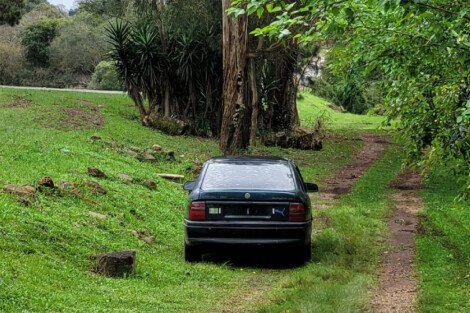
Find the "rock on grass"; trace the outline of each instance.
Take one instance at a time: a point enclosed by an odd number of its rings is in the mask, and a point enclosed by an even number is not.
[[[44,176],[39,180],[38,185],[41,187],[51,188],[55,188],[54,182],[53,182],[52,178],[48,176]]]
[[[144,186],[151,190],[155,190],[157,189],[157,185],[155,181],[148,179],[146,181],[145,179],[142,183]]]
[[[36,200],[37,196],[35,188],[29,185],[25,185],[21,186],[21,185],[8,184],[3,187],[3,191],[12,195],[16,196],[19,201],[25,204],[28,204],[35,200]]]
[[[107,175],[101,170],[95,167],[88,167],[88,174],[91,176],[99,178],[107,178]]]
[[[134,179],[131,176],[124,173],[118,173],[117,176],[119,179],[128,184],[129,184],[133,183]]]
[[[89,188],[91,191],[102,194],[106,194],[107,192],[107,191],[104,187],[97,183],[92,181],[86,181],[85,184],[85,186]]]
[[[103,220],[107,219],[107,216],[103,214],[91,211],[89,211],[89,214],[91,217]]]
[[[155,241],[155,237],[147,234],[145,232],[135,231],[136,230],[132,231],[133,236],[139,239],[148,244],[153,244]]]
[[[94,267],[94,272],[103,275],[113,277],[123,277],[131,274],[135,271],[136,263],[136,251],[120,251],[122,252],[117,252],[102,254],[95,257],[96,263]]]

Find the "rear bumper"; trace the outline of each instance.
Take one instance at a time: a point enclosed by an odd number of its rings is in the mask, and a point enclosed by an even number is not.
[[[311,221],[305,222],[276,222],[238,221],[191,221],[185,220],[185,240],[186,244],[191,246],[200,245],[268,245],[272,246],[309,244],[311,236]]]

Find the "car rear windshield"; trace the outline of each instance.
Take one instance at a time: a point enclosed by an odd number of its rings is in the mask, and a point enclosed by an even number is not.
[[[277,163],[266,163],[260,162],[254,163],[238,162],[232,163],[213,163],[208,166],[202,185],[202,189],[243,189],[283,191],[291,191],[295,189],[294,177],[290,168],[287,164]]]

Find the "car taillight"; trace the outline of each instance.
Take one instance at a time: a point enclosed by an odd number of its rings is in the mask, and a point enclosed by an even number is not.
[[[195,221],[200,220],[205,220],[205,211],[206,207],[205,202],[199,201],[200,202],[195,201],[197,202],[193,202],[190,204],[189,213],[189,220]]]
[[[305,207],[303,204],[299,203],[291,203],[289,206],[289,219],[287,220],[294,222],[304,222],[306,219],[306,214]]]

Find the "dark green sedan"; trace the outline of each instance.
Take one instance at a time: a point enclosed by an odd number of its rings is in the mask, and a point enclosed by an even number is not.
[[[190,192],[188,213],[185,219],[185,260],[192,262],[200,260],[203,253],[209,249],[219,246],[240,245],[287,247],[294,251],[292,257],[306,261],[311,258],[311,230],[312,220],[310,200],[308,194],[319,190],[316,184],[305,183],[298,168],[292,161],[281,158],[261,157],[218,157],[206,162],[196,182],[188,182],[184,184],[184,189]]]

